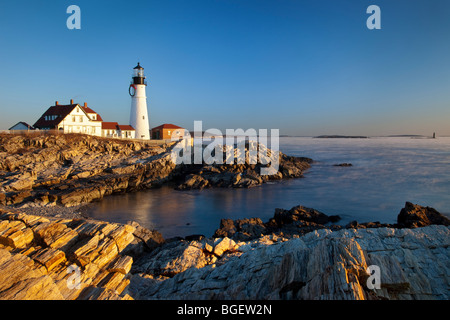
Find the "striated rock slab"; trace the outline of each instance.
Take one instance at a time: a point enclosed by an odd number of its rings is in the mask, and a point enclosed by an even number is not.
[[[0,210],[0,299],[31,299],[35,300],[50,299],[132,299],[125,291],[129,284],[130,270],[133,263],[133,258],[125,253],[132,253],[136,251],[134,247],[142,248],[143,241],[133,235],[138,225],[125,225],[92,220],[78,219],[66,219],[46,218],[18,213],[13,213]],[[145,238],[143,234],[157,234],[139,226],[139,235]],[[145,240],[150,241],[149,236]]]
[[[170,261],[180,261],[181,257],[190,257],[190,267],[168,278],[152,273],[155,269],[139,270],[132,277],[129,291],[131,295],[144,299],[352,299],[449,299],[450,289],[448,285],[450,246],[450,229],[445,226],[432,225],[424,228],[410,229],[379,228],[373,229],[346,229],[334,232],[327,229],[316,230],[302,237],[288,240],[266,236],[257,240],[237,243],[232,252],[209,264],[199,252],[192,254],[182,251],[170,250],[173,254]],[[370,276],[368,266],[377,266],[380,271],[380,289],[369,289],[367,282]],[[198,243],[184,243],[183,248],[200,247]],[[205,242],[201,248],[207,247]]]
[[[168,145],[156,146],[150,143],[111,139],[78,134],[57,135],[37,133],[33,135],[0,135],[0,188],[3,192],[0,196],[0,205],[41,205],[56,204],[68,207],[88,203],[114,193],[129,192],[151,187],[163,183],[171,178],[171,174],[176,174],[175,165],[171,163],[171,159]]]
[[[225,236],[210,239],[189,237],[182,240],[174,240],[166,243],[158,232],[147,230],[136,223],[122,224],[91,220],[47,218],[0,210],[0,299],[239,299],[450,299],[450,289],[448,278],[450,271],[450,228],[444,224],[413,228],[382,227],[342,228],[333,230],[323,225],[312,232],[286,236],[280,233],[264,235],[243,241]],[[300,221],[317,224],[326,218],[321,213],[302,207],[295,207],[279,216],[281,225],[295,225]],[[227,232],[241,233],[245,230],[257,233],[259,228],[270,228],[255,218],[224,223]],[[413,212],[426,212],[432,209],[414,205]],[[432,213],[434,222],[439,221],[439,215]]]

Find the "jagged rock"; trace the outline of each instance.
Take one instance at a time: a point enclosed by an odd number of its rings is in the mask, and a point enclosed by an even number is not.
[[[177,190],[202,189],[206,187],[239,188],[247,188],[254,187],[271,180],[278,180],[284,178],[296,178],[301,177],[304,171],[310,168],[311,159],[300,157],[291,157],[280,153],[279,162],[279,171],[275,171],[269,175],[262,175],[261,170],[267,166],[261,162],[258,162],[249,155],[247,143],[245,152],[246,156],[244,163],[237,164],[236,161],[232,164],[228,164],[226,157],[233,154],[233,152],[225,153],[228,146],[224,146],[224,160],[223,164],[206,165],[197,167],[193,166],[190,168],[192,172],[186,176],[185,181],[181,184],[177,186]],[[240,153],[239,147],[234,149],[234,156],[238,157]],[[258,144],[258,147],[268,150],[265,146]]]
[[[94,297],[100,299],[128,299],[132,297],[123,294],[124,289],[129,285],[128,275],[134,259],[123,254],[126,248],[134,241],[135,226],[115,224],[99,221],[79,219],[64,219],[46,218],[18,213],[11,213],[0,210],[0,299],[88,299]],[[68,284],[76,276],[67,272],[70,265],[78,268],[79,280],[79,287],[70,288]]]
[[[327,229],[317,230],[302,237],[274,243],[267,238],[238,243],[236,249],[240,254],[228,257],[224,263],[207,264],[203,267],[195,267],[195,261],[190,261],[190,267],[170,278],[157,278],[138,273],[132,277],[129,290],[130,294],[145,299],[333,299],[448,299],[450,292],[445,278],[450,271],[448,262],[450,231],[448,227],[436,225],[418,229],[399,229],[387,228],[365,229],[345,229],[333,232]],[[380,282],[380,289],[370,289],[367,285],[369,275],[367,267],[375,264],[381,269]],[[193,260],[204,261],[202,256],[191,256]],[[178,261],[173,255],[170,261]],[[185,253],[179,251],[175,256]]]
[[[208,180],[207,180],[200,175],[194,174],[191,174],[187,175],[183,184],[179,185],[176,189],[179,190],[200,189],[202,189],[208,186],[209,184]]]
[[[260,218],[240,219],[234,221],[230,219],[221,219],[220,226],[215,232],[213,237],[228,237],[242,241],[254,239],[267,234],[278,233],[291,236],[296,235],[301,235],[319,229],[323,229],[327,223],[340,221],[340,217],[336,215],[329,216],[314,209],[305,207],[299,205],[294,207],[289,210],[281,209],[275,209],[274,217],[264,224]],[[335,225],[327,226],[334,230],[340,229],[342,227]]]
[[[350,163],[338,163],[340,164],[335,164],[332,166],[343,167],[349,167],[354,166]]]
[[[73,244],[78,240],[78,233],[65,225],[60,223],[49,223],[42,223],[35,228],[34,231],[37,240],[42,242],[46,246],[57,249],[62,248],[69,247]]]
[[[25,223],[18,221],[2,221],[0,224],[0,244],[14,248],[23,248],[32,242],[34,238],[33,231],[26,227]]]
[[[130,271],[133,261],[133,259],[129,256],[119,256],[121,257],[117,257],[115,261],[111,262],[111,265],[106,269],[110,272],[117,272],[121,273],[125,275]]]
[[[139,271],[157,275],[172,276],[193,267],[197,268],[201,268],[208,264],[207,257],[203,249],[203,245],[196,241],[191,242],[179,241],[168,243],[165,245],[156,249],[149,254],[141,257],[139,262],[135,267],[135,272],[139,272]]]
[[[406,202],[404,208],[402,208],[397,218],[397,222],[400,227],[413,228],[427,226],[434,224],[449,226],[450,224],[450,219],[441,214],[433,208],[429,207],[425,207]]]
[[[237,229],[233,220],[231,219],[221,219],[219,229],[216,230],[213,236],[213,237],[217,238],[220,237],[232,237],[237,231]]]
[[[152,250],[160,245],[165,241],[161,233],[156,230],[150,230],[141,226],[140,224],[134,221],[128,222],[128,224],[135,228],[133,233],[135,240],[128,248],[130,253],[137,255],[142,253],[146,250]]]
[[[5,191],[18,191],[32,189],[33,184],[34,182],[37,178],[37,174],[33,171],[25,171],[25,172],[15,175],[11,178],[7,180],[7,182],[3,184]]]
[[[325,214],[314,209],[305,207],[300,205],[294,207],[289,210],[279,209],[275,209],[274,217],[275,221],[279,226],[292,223],[296,221],[303,221],[312,222],[323,225],[329,222],[335,222],[339,220],[339,216],[328,216]]]
[[[213,252],[215,255],[219,257],[223,255],[224,252],[229,251],[233,251],[237,246],[235,242],[235,241],[226,237],[225,238],[221,238],[217,239],[214,243],[214,247]]]
[[[37,136],[1,135],[0,140],[1,150],[6,152],[0,152],[0,169],[6,172],[0,180],[0,189],[8,193],[0,198],[0,202],[6,205],[19,204],[31,201],[44,205],[49,202],[56,202],[64,206],[72,206],[97,200],[109,194],[151,187],[165,181],[175,169],[175,165],[171,164],[167,147],[153,146],[144,142],[129,142],[84,135],[43,135]],[[47,195],[42,194],[42,190],[51,193]],[[17,148],[16,143],[24,147]]]
[[[66,261],[65,253],[62,251],[50,248],[45,248],[47,249],[42,249],[36,252],[32,255],[32,259],[38,262],[44,266],[47,270],[47,272],[49,272],[53,269],[58,266],[62,263]]]

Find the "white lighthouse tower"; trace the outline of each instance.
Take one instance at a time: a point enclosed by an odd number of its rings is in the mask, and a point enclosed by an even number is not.
[[[134,69],[131,83],[129,89],[129,93],[131,97],[130,125],[137,131],[135,135],[136,139],[150,139],[149,126],[149,122],[147,109],[146,94],[146,83],[144,73],[144,68],[140,66],[139,61],[138,64]]]

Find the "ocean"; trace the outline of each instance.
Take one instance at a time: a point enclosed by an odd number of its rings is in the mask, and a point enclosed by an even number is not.
[[[337,223],[343,225],[354,220],[360,222],[379,221],[383,223],[395,223],[398,214],[406,201],[432,207],[447,216],[450,212],[450,137],[439,137],[435,139],[412,137],[372,137],[367,139],[337,138],[280,137],[280,151],[288,155],[308,157],[315,161],[303,178],[272,182],[250,189],[214,189],[179,191],[166,187],[107,197],[89,206],[88,215],[94,218],[114,222],[126,222],[132,220],[139,222],[142,226],[160,231],[165,238],[201,234],[210,237],[219,226],[222,218],[236,219],[258,217],[265,223],[273,216],[275,208],[289,209],[294,206],[299,205],[313,208],[329,215],[340,215],[343,219]],[[352,163],[351,167],[333,166],[340,163]]]

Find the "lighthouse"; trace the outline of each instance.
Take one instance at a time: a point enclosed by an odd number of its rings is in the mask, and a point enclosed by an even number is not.
[[[150,139],[149,126],[149,122],[147,109],[146,94],[146,83],[144,73],[144,68],[140,66],[139,61],[137,65],[133,70],[132,80],[129,89],[129,93],[131,98],[130,124],[136,131],[135,135],[136,139]]]

